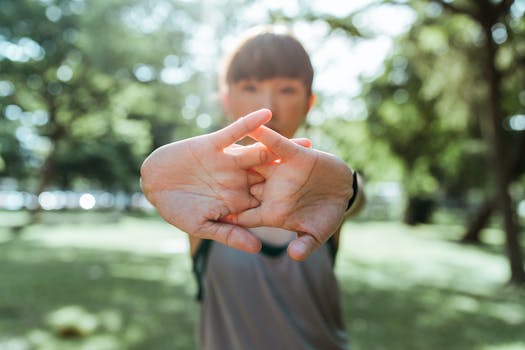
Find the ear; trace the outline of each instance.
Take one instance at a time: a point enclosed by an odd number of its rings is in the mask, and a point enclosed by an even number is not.
[[[308,111],[312,108],[315,103],[316,99],[316,95],[312,93],[309,97],[308,102]]]
[[[220,98],[221,104],[223,108],[224,113],[229,117],[231,114],[230,103],[230,99],[228,91],[222,91],[220,94]]]

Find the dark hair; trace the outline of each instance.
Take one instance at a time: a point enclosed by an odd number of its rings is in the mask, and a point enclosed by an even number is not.
[[[258,32],[247,37],[232,53],[226,61],[222,83],[225,86],[246,79],[252,78],[258,80],[263,80],[278,77],[296,78],[302,80],[310,95],[312,91],[313,69],[308,55],[301,43],[290,34],[286,34],[276,33],[267,29]]]

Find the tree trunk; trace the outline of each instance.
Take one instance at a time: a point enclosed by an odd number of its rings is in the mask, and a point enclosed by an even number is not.
[[[503,0],[497,3],[490,0],[471,1],[471,5],[476,7],[471,9],[459,7],[451,2],[443,0],[435,0],[446,9],[458,14],[467,15],[480,24],[485,36],[485,65],[489,94],[488,98],[489,114],[486,124],[487,128],[487,140],[491,148],[490,160],[493,174],[495,185],[495,204],[502,214],[506,239],[506,250],[511,272],[511,282],[525,284],[525,273],[522,253],[519,240],[519,228],[514,216],[515,210],[509,193],[510,175],[504,160],[505,149],[504,145],[502,125],[504,113],[501,107],[501,85],[502,75],[496,65],[496,56],[498,48],[492,38],[492,27],[508,14],[513,1],[509,0]]]
[[[46,158],[41,168],[41,175],[36,189],[34,193],[38,197],[49,185],[53,180],[56,175],[55,160],[57,153],[59,144],[65,135],[66,130],[56,120],[57,109],[55,100],[52,96],[48,94],[47,99],[49,118],[49,122],[51,125],[52,131],[50,136],[50,140],[52,145],[52,149],[50,153]],[[29,220],[25,227],[38,223],[41,220],[42,208],[38,201],[35,208],[29,211]]]
[[[414,225],[427,223],[430,221],[434,208],[434,202],[431,198],[417,197],[410,197],[407,202],[407,206],[405,209],[404,219],[404,223],[408,225]]]
[[[55,166],[54,161],[57,145],[54,141],[53,149],[44,162],[39,183],[35,193],[37,197],[42,193],[51,182],[55,175]],[[37,223],[41,221],[42,207],[38,201],[36,207],[29,211],[30,216],[27,226],[32,225]]]
[[[481,230],[487,225],[492,214],[497,208],[495,198],[486,198],[469,222],[465,233],[460,242],[464,243],[477,244],[481,244]],[[525,167],[525,157],[522,156],[525,154],[525,133],[518,138],[513,148],[515,149],[513,156],[509,160],[506,166],[506,176],[509,176],[509,182],[511,183],[524,173]]]
[[[483,202],[469,222],[468,227],[464,235],[460,241],[461,243],[476,244],[481,244],[481,231],[487,224],[495,208],[495,202],[493,198],[488,198]]]
[[[502,124],[503,118],[503,111],[501,107],[501,93],[500,88],[501,78],[501,74],[496,67],[495,59],[498,48],[492,39],[492,34],[491,29],[494,23],[490,19],[494,18],[494,14],[490,12],[492,10],[490,6],[482,7],[482,12],[486,20],[481,23],[486,37],[486,61],[487,77],[489,92],[489,105],[490,111],[489,116],[488,127],[489,139],[491,143],[491,157],[495,183],[497,205],[502,215],[506,240],[506,249],[511,272],[511,282],[525,284],[525,272],[523,264],[523,257],[519,240],[519,228],[515,219],[513,204],[509,192],[509,176],[504,159],[504,149]]]

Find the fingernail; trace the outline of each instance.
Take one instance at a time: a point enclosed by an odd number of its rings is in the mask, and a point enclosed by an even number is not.
[[[298,242],[293,242],[289,248],[289,256],[293,259],[299,261],[306,259],[309,254],[309,248],[302,242],[300,241],[296,241]]]
[[[256,240],[251,240],[253,241],[249,242],[249,251],[254,254],[259,252],[262,246],[260,241]]]

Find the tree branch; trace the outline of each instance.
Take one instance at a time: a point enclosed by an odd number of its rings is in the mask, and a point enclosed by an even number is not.
[[[510,8],[514,2],[514,0],[502,0],[498,5],[498,12],[499,14],[504,15],[508,14],[510,10]]]
[[[467,10],[469,9],[461,8],[443,0],[433,0],[433,2],[437,3],[446,9],[453,13],[458,14],[466,15],[473,18],[478,19],[477,14],[473,11],[471,11]]]

